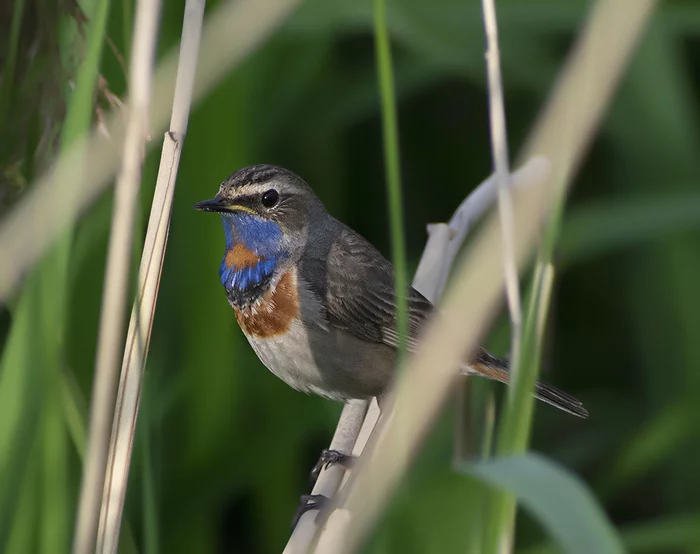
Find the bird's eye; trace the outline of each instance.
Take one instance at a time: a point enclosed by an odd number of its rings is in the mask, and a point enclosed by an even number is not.
[[[264,207],[270,208],[277,204],[279,199],[279,195],[278,191],[274,189],[270,189],[263,194],[261,200]]]

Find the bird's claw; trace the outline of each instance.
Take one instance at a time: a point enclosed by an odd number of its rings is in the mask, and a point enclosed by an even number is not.
[[[328,469],[331,465],[340,464],[347,468],[351,466],[355,461],[355,457],[349,454],[346,454],[336,450],[324,449],[321,453],[319,459],[311,471],[311,481],[312,485],[315,483],[322,469]]]
[[[292,524],[292,530],[296,527],[304,513],[314,510],[321,510],[329,500],[326,496],[309,494],[311,495],[301,495],[300,504],[294,516]]]

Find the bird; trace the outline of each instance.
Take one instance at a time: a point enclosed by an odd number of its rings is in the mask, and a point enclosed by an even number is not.
[[[339,401],[384,397],[396,377],[397,353],[400,341],[397,326],[394,266],[366,239],[331,215],[309,185],[292,171],[274,165],[260,164],[239,169],[222,182],[214,198],[197,203],[195,209],[219,214],[224,227],[225,249],[219,270],[220,279],[239,326],[262,363],[274,374],[294,389]],[[478,346],[462,364],[459,373],[482,377],[508,384],[508,362]],[[421,330],[436,309],[421,293],[406,282],[408,313],[407,349],[412,352],[417,347]],[[533,392],[537,399],[578,417],[586,418],[588,413],[579,400],[547,383],[537,382]]]

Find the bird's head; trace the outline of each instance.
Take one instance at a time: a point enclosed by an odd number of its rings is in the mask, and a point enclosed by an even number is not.
[[[243,168],[232,174],[222,183],[216,196],[195,205],[197,210],[220,213],[226,237],[226,252],[221,267],[221,275],[224,286],[244,288],[259,282],[277,269],[297,261],[302,254],[308,235],[308,223],[311,216],[323,210],[321,203],[311,189],[300,177],[285,169],[270,165],[256,165]]]

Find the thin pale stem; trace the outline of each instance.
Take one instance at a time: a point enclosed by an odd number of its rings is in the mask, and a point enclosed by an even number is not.
[[[346,403],[342,412],[340,419],[329,448],[347,454],[351,454],[358,436],[368,409],[369,402],[364,400],[357,400]],[[316,521],[317,511],[307,511],[299,520],[282,554],[306,553],[312,542],[317,529]],[[335,495],[342,482],[345,472],[342,465],[337,464],[322,470],[312,490],[312,494],[325,496],[330,499]]]
[[[128,288],[134,223],[141,177],[141,166],[147,136],[155,50],[160,7],[160,0],[140,0],[137,11],[132,59],[130,73],[130,112],[126,131],[121,170],[117,181],[106,271],[106,279],[102,304],[86,457],[75,531],[74,552],[78,554],[88,554],[94,551],[99,518],[111,426],[116,397],[120,354],[124,337],[123,324]]]
[[[182,145],[185,136],[193,91],[205,4],[204,0],[188,0],[185,9],[178,70],[171,119],[171,131],[165,135],[161,160],[139,273],[138,290],[134,304],[125,347],[115,413],[104,485],[105,496],[101,508],[98,544],[101,552],[113,553],[117,550],[125,499],[145,364],[149,344],[168,232],[176,179]]]
[[[511,373],[513,380],[517,370],[522,330],[522,315],[517,268],[514,249],[515,225],[513,203],[509,185],[509,157],[502,80],[500,66],[500,54],[495,6],[494,0],[482,0],[482,5],[487,45],[486,57],[487,63],[491,141],[492,155],[499,192],[499,211],[502,233],[502,254],[508,304],[510,313],[512,338],[511,355],[512,364]]]
[[[509,175],[509,158],[502,79],[500,65],[500,53],[496,12],[494,0],[482,0],[482,7],[487,47],[486,57],[492,157],[499,190],[499,212],[502,241],[502,259],[507,299],[511,324],[510,383],[517,383],[521,359],[522,317],[517,264],[514,247],[515,237],[515,225],[513,203],[508,183]],[[504,525],[500,534],[500,544],[494,546],[494,551],[507,552],[511,550],[512,540],[512,525]],[[509,387],[509,403],[513,405],[517,387]]]

